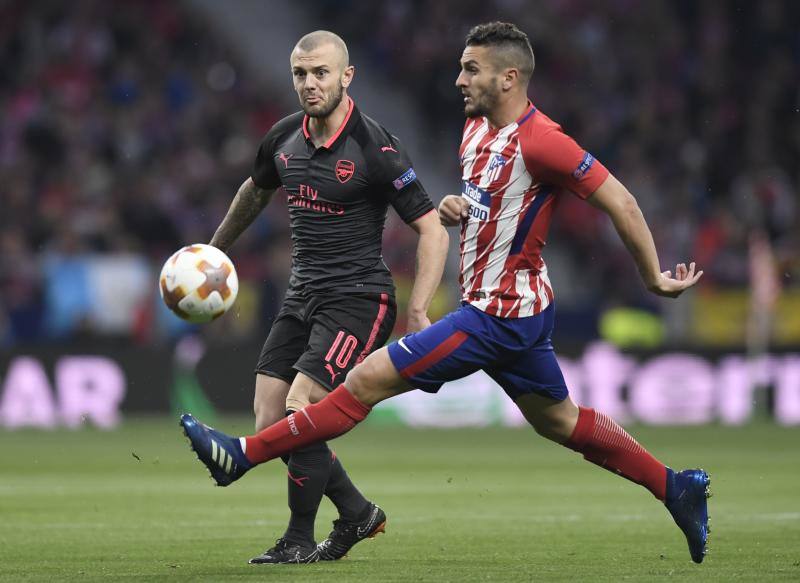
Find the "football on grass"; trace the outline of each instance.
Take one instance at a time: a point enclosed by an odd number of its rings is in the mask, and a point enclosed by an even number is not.
[[[226,254],[213,246],[202,244],[194,244],[182,248],[172,255],[165,263],[161,271],[159,282],[160,293],[167,307],[179,317],[193,323],[201,323],[210,321],[222,315],[234,304],[238,291],[238,278],[233,264]]]

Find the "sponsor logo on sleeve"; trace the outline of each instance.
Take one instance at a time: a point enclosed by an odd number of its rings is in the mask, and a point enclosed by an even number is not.
[[[594,163],[595,159],[589,152],[585,152],[584,156],[579,166],[572,173],[573,177],[577,180],[581,179],[590,169]]]
[[[396,190],[400,190],[417,179],[417,177],[413,168],[410,168],[399,177],[392,182]]]

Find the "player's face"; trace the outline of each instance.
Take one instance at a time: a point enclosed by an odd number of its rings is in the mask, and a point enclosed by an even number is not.
[[[500,84],[502,74],[496,71],[489,57],[490,48],[479,46],[466,46],[460,60],[461,70],[455,84],[461,91],[464,97],[465,116],[472,118],[490,115],[499,102],[501,93]]]
[[[327,117],[338,106],[342,99],[344,91],[352,77],[352,67],[344,67],[341,55],[333,44],[325,44],[311,51],[303,51],[296,48],[293,52],[290,59],[292,70],[294,88],[298,95],[301,106],[306,114],[310,117]]]

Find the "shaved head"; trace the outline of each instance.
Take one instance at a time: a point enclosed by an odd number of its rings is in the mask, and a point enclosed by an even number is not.
[[[310,52],[314,51],[325,45],[332,45],[340,61],[340,66],[343,69],[349,66],[349,53],[346,45],[342,38],[332,32],[324,30],[318,30],[307,34],[298,41],[295,47],[294,51]]]

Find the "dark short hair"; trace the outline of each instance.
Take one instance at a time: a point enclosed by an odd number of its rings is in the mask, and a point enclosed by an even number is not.
[[[523,80],[527,81],[532,75],[535,65],[534,54],[528,36],[515,25],[511,23],[495,21],[478,25],[472,28],[466,36],[466,46],[485,46],[498,48],[501,58],[500,67],[512,67],[518,69]]]

